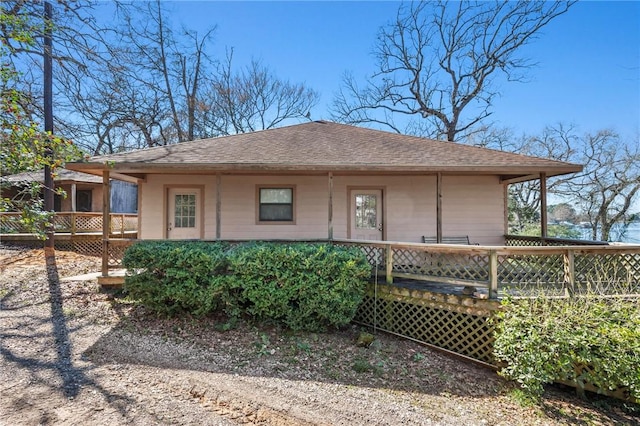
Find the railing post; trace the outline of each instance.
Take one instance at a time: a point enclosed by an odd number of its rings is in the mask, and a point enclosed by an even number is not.
[[[564,271],[565,293],[569,296],[573,296],[575,293],[575,253],[572,249],[567,249],[563,256],[564,264]]]
[[[73,212],[71,214],[71,229],[70,231],[71,235],[75,235],[77,228],[76,221],[77,219],[76,214],[77,213]]]
[[[102,223],[102,237],[103,241],[102,248],[102,277],[109,277],[109,240],[111,231],[110,216],[110,173],[108,169],[103,171],[103,200]]]
[[[496,250],[490,250],[489,253],[489,290],[489,296],[488,294],[489,299],[497,299],[498,295],[498,258]]]
[[[124,214],[125,213],[121,214],[121,234],[124,238],[125,230],[125,216]]]
[[[393,284],[393,277],[392,273],[393,267],[393,250],[391,245],[387,243],[386,248],[386,280],[387,284]]]

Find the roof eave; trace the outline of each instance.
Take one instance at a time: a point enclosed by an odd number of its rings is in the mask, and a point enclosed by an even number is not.
[[[582,170],[582,166],[568,163],[546,167],[536,166],[515,166],[511,167],[493,166],[443,166],[399,165],[363,164],[349,164],[333,165],[323,164],[223,163],[216,164],[206,163],[144,163],[140,162],[124,163],[86,163],[67,163],[68,169],[101,176],[105,170],[111,171],[113,175],[129,176],[134,179],[140,181],[140,174],[173,172],[178,173],[218,173],[225,172],[229,173],[284,172],[325,173],[331,172],[358,173],[378,173],[393,174],[414,173],[433,174],[437,173],[458,174],[487,174],[503,176],[503,181],[519,181],[535,179],[543,172],[549,177],[578,172]]]

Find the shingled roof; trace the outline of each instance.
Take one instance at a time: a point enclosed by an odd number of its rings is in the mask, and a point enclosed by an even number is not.
[[[524,176],[542,172],[550,176],[580,171],[582,166],[569,163],[482,148],[456,143],[439,141],[323,121],[317,121],[249,133],[200,140],[91,158],[86,163],[69,163],[68,168],[99,174],[104,168],[123,173],[154,173],[187,172],[191,173],[212,171],[243,172],[261,171],[352,172],[422,173],[441,172],[450,173],[497,174],[507,177]]]
[[[64,169],[59,169],[55,171],[54,181],[59,184],[68,183],[81,183],[102,184],[102,178],[90,174]],[[16,185],[27,184],[33,182],[44,183],[44,170],[40,170],[38,171],[24,172],[0,177],[0,181],[6,182],[12,185]]]

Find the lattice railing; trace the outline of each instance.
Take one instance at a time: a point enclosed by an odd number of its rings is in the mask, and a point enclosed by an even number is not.
[[[640,294],[640,252],[636,253],[580,253],[575,255],[575,283],[572,291],[579,293],[586,292],[604,294]]]
[[[100,232],[102,232],[102,227],[103,221],[102,215],[91,215],[81,214],[83,215],[74,214],[72,216],[74,220],[75,224],[74,228],[68,228],[73,233]]]
[[[557,254],[542,254],[538,255],[532,254],[506,254],[498,256],[498,277],[499,287],[508,289],[520,295],[524,295],[530,292],[539,290],[543,287],[554,294],[564,294],[565,282],[565,264],[563,255]]]
[[[591,246],[596,245],[608,245],[608,242],[598,241],[591,241],[572,239],[552,237],[548,237],[544,238],[540,237],[517,235],[505,235],[505,245],[510,246],[524,247],[535,246],[582,246],[587,245]]]
[[[103,215],[98,212],[59,212],[54,214],[54,231],[57,233],[81,234],[92,233],[102,233]],[[133,233],[137,232],[138,218],[136,214],[132,214],[110,213],[110,219],[111,233],[122,235],[126,233]],[[0,215],[0,234],[4,234],[31,233],[20,221],[21,213],[3,212]]]
[[[569,295],[597,287],[599,294],[640,294],[640,246],[597,246],[527,247],[508,247],[445,245],[337,240],[334,244],[357,246],[363,250],[372,266],[377,266],[379,275],[384,273],[387,283],[392,283],[394,279],[409,279],[454,285],[486,288],[490,298],[496,298],[501,293],[507,292],[519,296],[529,296],[543,291],[550,295]]]
[[[433,293],[414,290],[408,295],[399,294],[394,288],[383,285],[370,284],[366,295],[355,317],[355,321],[379,329],[406,337],[490,364],[492,364],[493,326],[489,319],[491,313],[499,307],[499,303],[485,301],[484,306],[476,309],[454,303],[448,303],[441,301],[433,301]]]
[[[128,247],[135,243],[136,240],[126,239],[109,239],[107,243],[108,251],[108,268],[118,268],[122,267],[122,260],[124,253]]]
[[[24,227],[19,220],[20,216],[19,214],[15,214],[0,212],[0,233],[5,234],[15,234],[24,232]]]
[[[54,227],[54,232],[69,232],[72,228],[74,220],[73,216],[68,215],[64,215],[56,214],[53,219]]]

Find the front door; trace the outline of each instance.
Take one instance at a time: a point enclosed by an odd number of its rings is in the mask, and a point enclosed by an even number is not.
[[[188,188],[171,188],[168,190],[167,239],[201,239],[200,197],[200,190]]]
[[[351,208],[351,239],[368,240],[373,240],[378,241],[383,240],[383,226],[382,189],[353,189],[350,196]]]

